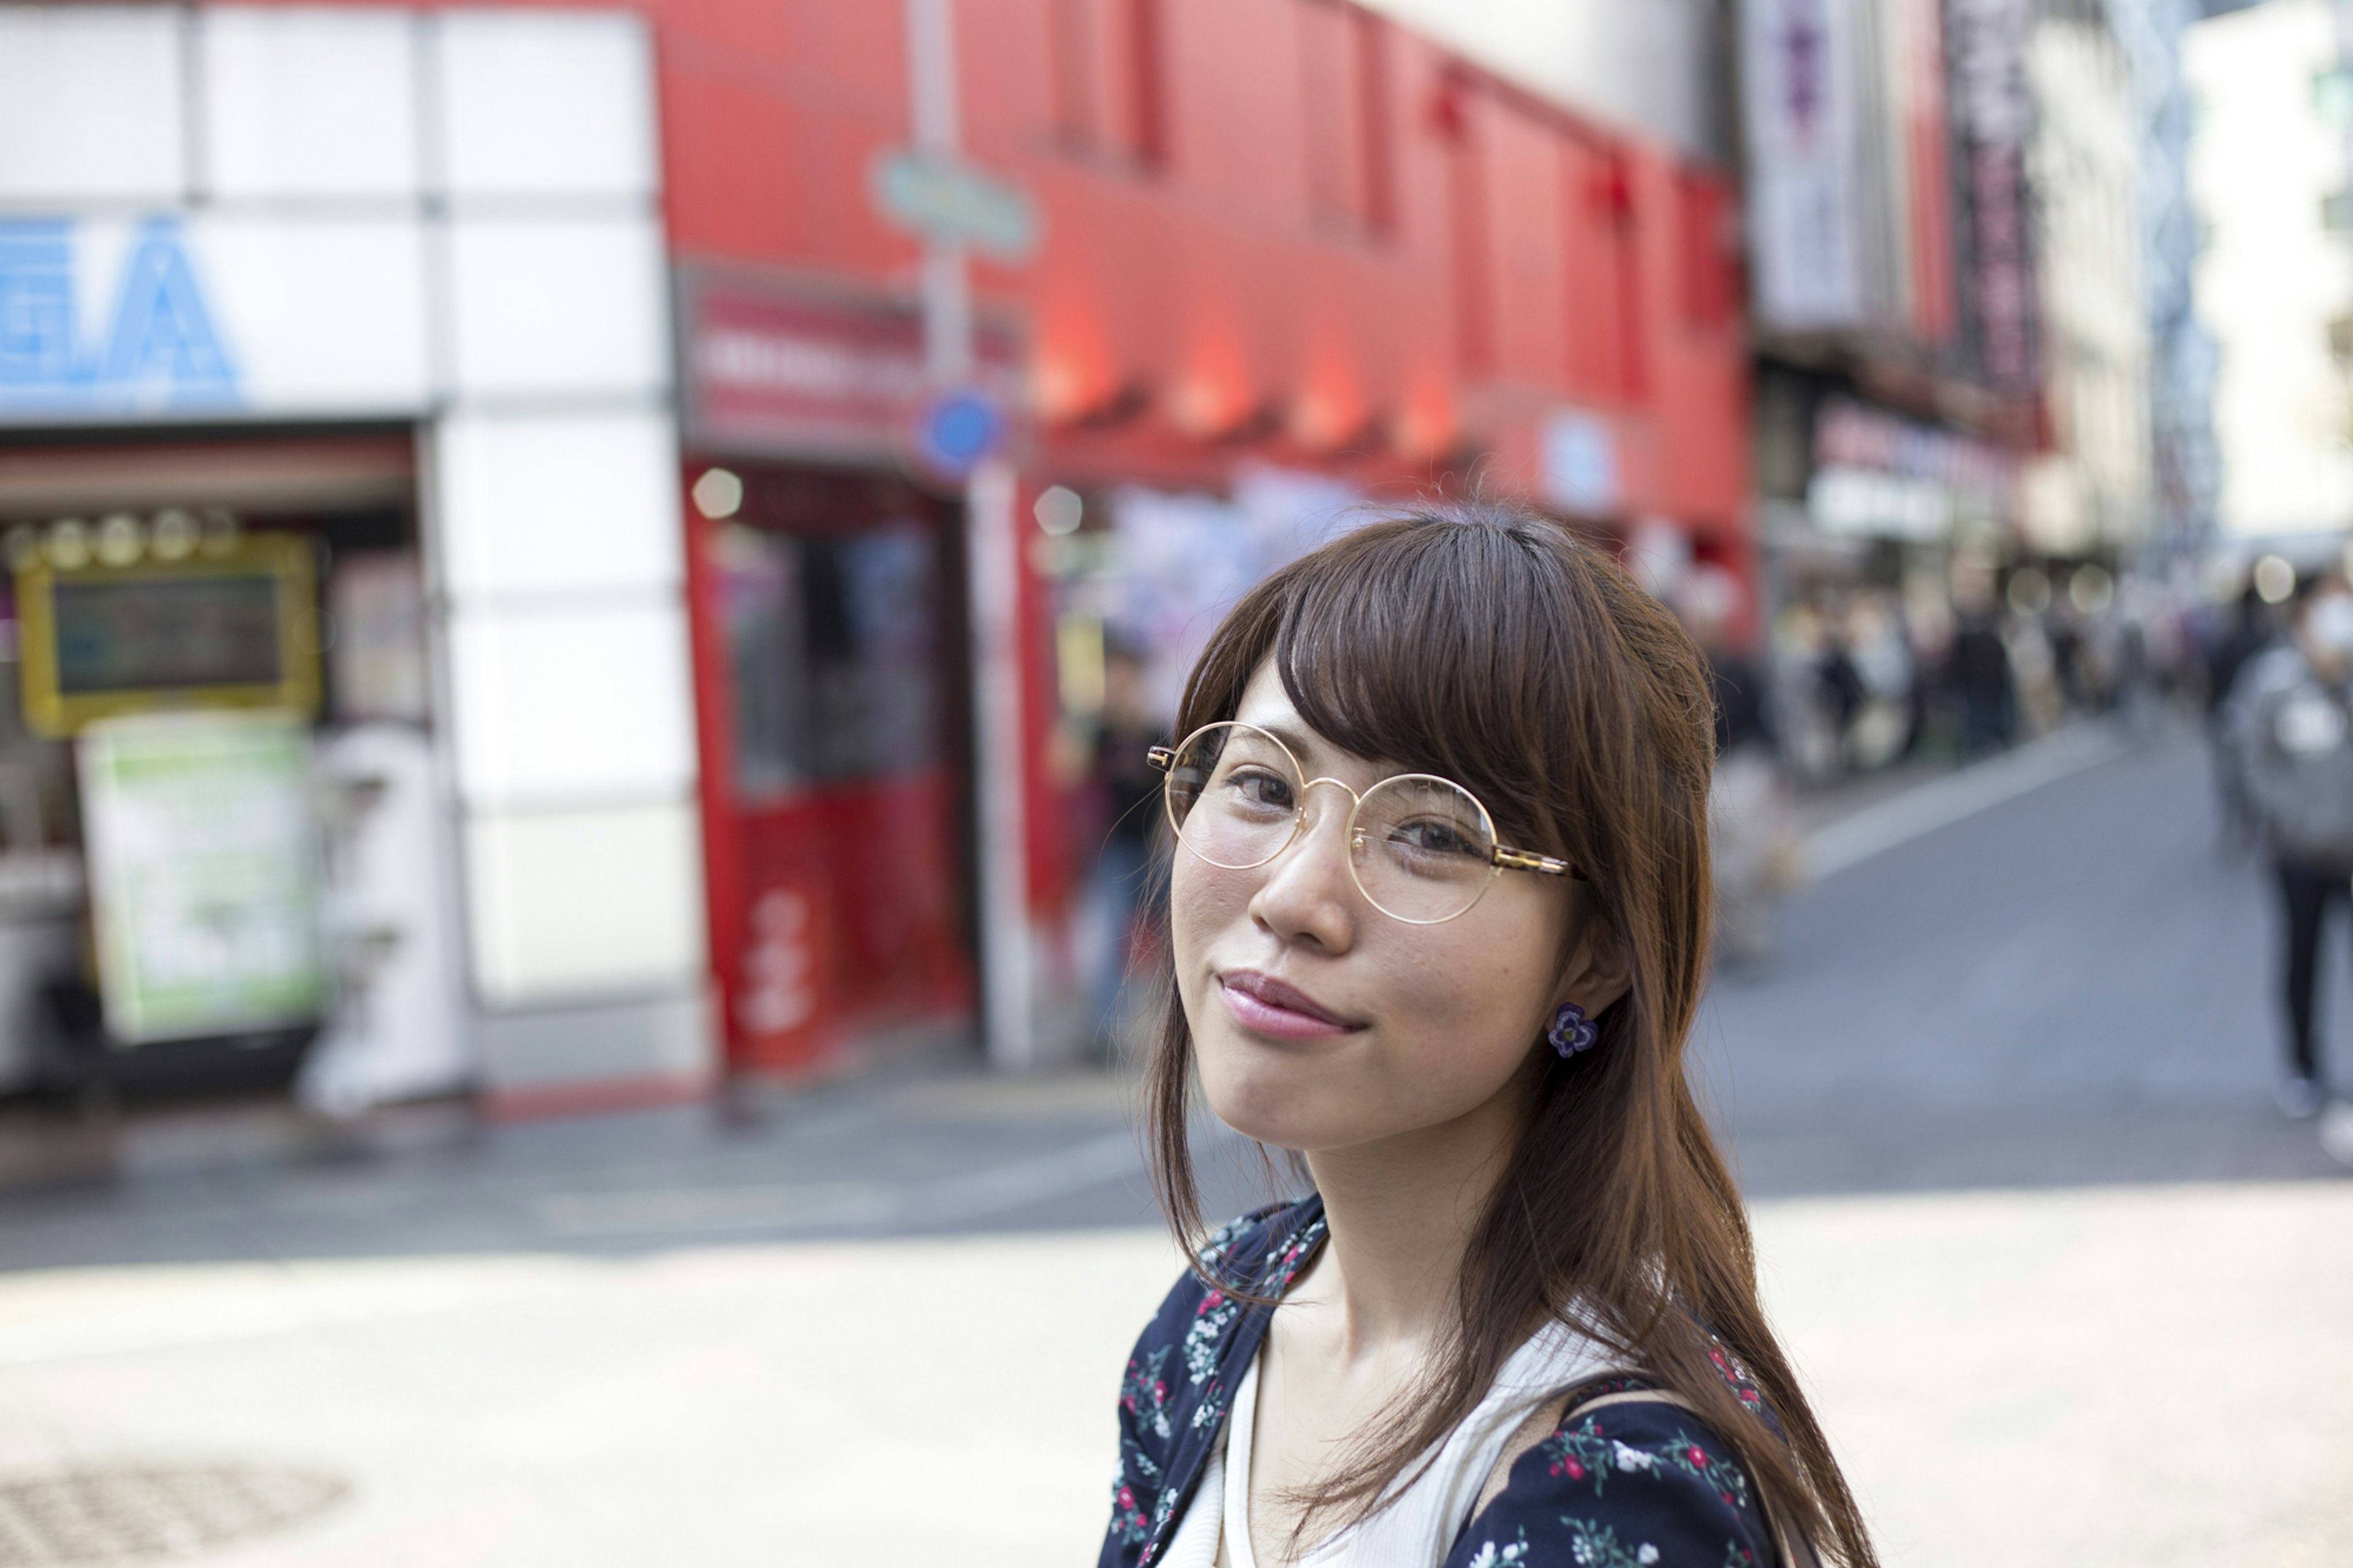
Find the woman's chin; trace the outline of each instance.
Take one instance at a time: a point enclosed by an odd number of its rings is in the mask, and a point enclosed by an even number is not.
[[[1366,1117],[1356,1113],[1356,1098],[1335,1083],[1332,1072],[1284,1070],[1298,1064],[1262,1062],[1240,1066],[1227,1063],[1215,1069],[1203,1063],[1202,1085],[1205,1100],[1221,1122],[1239,1134],[1267,1146],[1299,1152],[1337,1147],[1360,1141]]]

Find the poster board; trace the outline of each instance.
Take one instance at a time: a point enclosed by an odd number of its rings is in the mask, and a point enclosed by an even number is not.
[[[319,854],[309,732],[292,715],[223,712],[122,717],[94,721],[80,734],[78,749],[100,990],[108,1034],[121,1045],[297,1026],[317,1017],[328,994],[319,926]]]

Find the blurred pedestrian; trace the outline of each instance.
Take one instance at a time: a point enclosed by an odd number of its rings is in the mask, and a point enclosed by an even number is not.
[[[2260,595],[2251,583],[2238,597],[2232,621],[2209,651],[2206,661],[2206,731],[2214,780],[2221,829],[2226,841],[2250,845],[2258,837],[2259,828],[2247,792],[2241,761],[2227,734],[2224,720],[2238,678],[2246,665],[2271,642],[2273,636]]]
[[[1856,720],[1871,692],[1854,657],[1845,616],[1825,617],[1826,642],[1817,668],[1820,700],[1835,741],[1839,769],[1849,770],[1855,764],[1852,744]]]
[[[1773,909],[1790,879],[1795,858],[1767,674],[1760,662],[1747,657],[1732,641],[1731,629],[1739,590],[1736,581],[1721,572],[1695,577],[1678,603],[1685,622],[1707,659],[1715,700],[1716,763],[1710,791],[1710,855],[1717,908],[1717,931],[1727,956],[1742,968],[1759,969],[1771,959]]]
[[[1149,871],[1152,838],[1162,819],[1160,777],[1146,760],[1147,748],[1166,736],[1165,725],[1154,716],[1146,699],[1144,664],[1131,648],[1114,642],[1105,647],[1103,706],[1092,771],[1104,795],[1107,828],[1087,886],[1083,950],[1096,1047],[1108,1057],[1124,1044],[1127,1012],[1125,984],[1134,954],[1138,916]]]
[[[2316,1026],[2318,953],[2322,927],[2332,906],[2353,910],[2353,595],[2341,579],[2327,575],[2302,583],[2291,608],[2287,643],[2256,658],[2239,674],[2226,721],[2251,806],[2274,865],[2281,899],[2282,973],[2289,1058],[2279,1093],[2281,1108],[2291,1117],[2310,1117],[2321,1107],[2326,1089]]]
[[[2003,636],[1989,588],[1978,589],[1973,583],[1968,593],[1957,595],[1956,628],[1951,646],[1949,678],[1959,697],[1963,714],[1963,753],[1972,757],[2007,746],[2014,731],[2016,704],[2009,647]]]
[[[1218,628],[1187,685],[1180,743],[1160,753],[1176,837],[1169,885],[1166,1005],[1146,1079],[1157,1191],[1190,1263],[1134,1347],[1118,1397],[1119,1464],[1102,1568],[1307,1560],[1429,1568],[1452,1563],[1618,1562],[1795,1563],[1823,1551],[1852,1568],[1873,1568],[1872,1542],[1826,1439],[1757,1300],[1740,1201],[1681,1065],[1703,984],[1708,677],[1688,636],[1611,561],[1548,519],[1469,504],[1368,524],[1280,571],[1250,593]],[[1198,1100],[1248,1140],[1300,1154],[1314,1190],[1205,1235],[1188,1149]]]

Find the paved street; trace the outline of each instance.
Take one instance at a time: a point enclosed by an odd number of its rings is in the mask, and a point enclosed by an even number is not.
[[[2269,887],[2254,860],[2216,847],[2202,749],[2179,735],[2062,776],[2018,799],[1896,846],[1802,890],[1784,910],[1779,961],[1761,980],[1727,976],[1715,987],[1701,1023],[1703,1077],[1736,1134],[1749,1188],[1759,1194],[2021,1184],[2321,1176],[2333,1171],[2304,1128],[2284,1124],[2271,1105],[2278,1058]],[[2329,944],[2324,1003],[2338,1080],[2353,1090],[2353,941],[2339,931]]]
[[[315,1475],[340,1501],[204,1560],[227,1564],[890,1563],[1084,1561],[1101,1524],[1110,1394],[1125,1343],[1176,1267],[1149,1217],[1116,1079],[987,1081],[928,1058],[723,1118],[685,1111],[490,1131],[428,1110],[336,1138],[257,1112],[243,1125],[151,1119],[119,1134],[116,1181],[0,1200],[0,1478],[113,1463],[253,1465]],[[1706,1009],[1702,1068],[1755,1194],[1767,1290],[1895,1563],[2338,1563],[2353,1559],[2353,1187],[2272,1110],[2267,910],[2257,869],[2214,849],[2200,753],[2186,737],[2136,751],[2064,737],[1816,837],[1829,875],[1790,901],[1774,968],[1719,984]],[[1207,1145],[1223,1208],[1245,1201],[1249,1163],[1230,1142]],[[2353,990],[2339,935],[2333,1033],[2353,1037]]]

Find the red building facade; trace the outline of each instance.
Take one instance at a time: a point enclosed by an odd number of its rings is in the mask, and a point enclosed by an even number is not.
[[[1030,506],[1048,486],[1223,494],[1249,463],[1329,477],[1377,498],[1469,481],[1525,497],[1607,537],[1671,528],[1696,556],[1750,578],[1746,374],[1733,193],[1725,174],[1515,90],[1379,17],[1330,0],[961,0],[956,61],[965,156],[1029,192],[1043,223],[1033,259],[975,268],[984,367],[1027,412],[1016,498],[1027,907],[1043,931],[1066,922],[1094,818],[1052,763],[1070,682],[1058,662],[1057,583]],[[833,0],[655,0],[666,225],[681,288],[679,342],[712,965],[733,1063],[799,1070],[890,1027],[966,1016],[973,1003],[969,690],[960,508],[905,483],[890,442],[894,412],[922,383],[915,243],[877,216],[868,170],[909,136],[908,47],[899,5]]]

